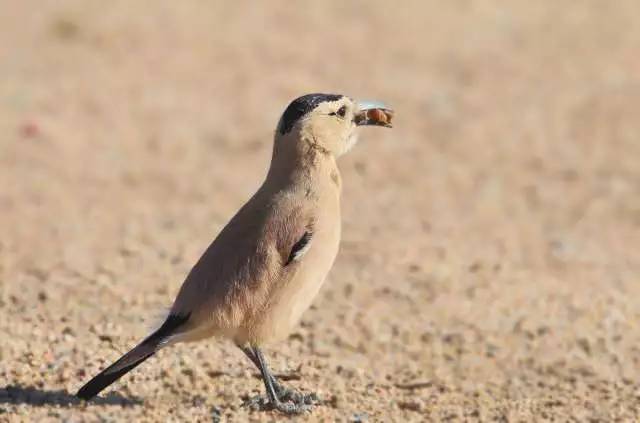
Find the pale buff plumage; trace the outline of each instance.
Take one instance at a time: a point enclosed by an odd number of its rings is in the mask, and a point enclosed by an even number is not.
[[[213,336],[229,338],[239,346],[262,371],[271,404],[282,411],[297,412],[307,408],[302,404],[280,404],[284,390],[268,372],[259,349],[259,345],[286,337],[316,295],[330,270],[338,251],[341,230],[340,207],[341,177],[335,160],[355,144],[356,125],[367,124],[390,126],[391,111],[374,106],[362,111],[349,97],[329,95],[309,95],[293,101],[282,118],[275,136],[271,166],[264,182],[255,194],[235,215],[212,243],[186,278],[163,326],[128,353],[85,385],[77,394],[83,398],[89,398],[149,357],[159,348],[178,342],[198,340]],[[373,118],[367,114],[368,110],[383,113]]]
[[[240,345],[249,343],[258,345],[285,337],[314,297],[325,278],[337,254],[340,237],[340,177],[333,155],[316,147],[311,142],[291,143],[284,139],[279,141],[297,148],[290,157],[274,157],[274,163],[265,182],[249,202],[245,204],[218,236],[188,276],[171,310],[175,314],[192,313],[183,333],[176,336],[175,340],[194,340],[214,335],[224,335]],[[308,250],[303,257],[284,267],[293,245],[308,230],[313,233]]]

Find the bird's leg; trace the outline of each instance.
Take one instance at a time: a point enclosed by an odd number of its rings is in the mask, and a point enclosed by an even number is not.
[[[253,353],[257,360],[259,368],[261,372],[267,394],[271,403],[274,408],[286,414],[298,414],[310,410],[311,406],[310,404],[298,403],[283,403],[276,394],[274,383],[274,378],[269,370],[265,359],[260,349],[256,347],[252,347]]]
[[[270,372],[271,381],[272,385],[273,385],[277,395],[281,400],[284,400],[283,396],[285,396],[287,389],[278,383],[277,379]],[[261,370],[259,362],[257,358],[254,354],[252,349],[248,347],[244,346],[238,346],[243,352],[252,362],[258,370]]]
[[[304,394],[293,389],[287,387],[278,382],[277,378],[269,371],[271,382],[280,401],[291,401],[297,404],[307,404],[312,405],[319,402],[318,396],[314,393]],[[239,346],[239,347],[261,372],[260,364],[252,349],[248,347]]]
[[[300,413],[310,409],[313,404],[318,401],[316,394],[302,394],[294,390],[289,389],[281,385],[269,370],[265,360],[260,350],[256,347],[251,348],[239,346],[244,353],[254,364],[260,371],[266,388],[268,403],[265,404],[265,399],[262,397],[252,399],[246,404],[255,406],[256,404],[260,409],[268,404],[273,408],[278,409],[279,411],[291,414]],[[293,403],[286,403],[289,401]]]

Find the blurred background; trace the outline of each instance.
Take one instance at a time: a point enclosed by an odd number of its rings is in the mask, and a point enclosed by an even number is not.
[[[229,421],[270,420],[278,416],[241,409],[242,396],[260,392],[262,384],[245,358],[231,345],[216,340],[168,349],[117,384],[98,403],[80,407],[70,395],[91,375],[133,345],[172,300],[189,269],[224,224],[261,183],[269,163],[273,132],[280,114],[292,98],[311,92],[332,92],[385,101],[397,110],[394,130],[362,130],[359,145],[340,162],[343,178],[343,241],[337,263],[321,293],[288,341],[268,349],[274,368],[298,388],[317,391],[326,402],[307,419],[330,421],[523,421],[573,418],[577,421],[637,421],[640,407],[640,34],[638,1],[523,2],[458,1],[353,1],[240,3],[191,1],[0,1],[0,288],[0,413],[9,420],[78,419],[205,420],[217,415]]]

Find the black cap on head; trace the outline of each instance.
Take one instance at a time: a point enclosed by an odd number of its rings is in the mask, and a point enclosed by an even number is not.
[[[296,122],[303,116],[317,107],[321,103],[327,101],[336,101],[342,98],[343,95],[314,93],[302,96],[292,101],[284,112],[281,119],[278,131],[283,135],[290,131]]]

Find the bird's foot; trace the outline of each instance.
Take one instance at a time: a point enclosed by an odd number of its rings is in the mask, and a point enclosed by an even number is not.
[[[293,415],[296,414],[301,414],[305,412],[311,411],[314,405],[306,404],[299,404],[288,402],[284,402],[278,401],[274,404],[271,404],[272,408],[277,410],[285,414]]]
[[[277,397],[275,402],[271,401],[267,395],[259,395],[246,399],[243,406],[253,410],[258,410],[263,411],[275,409],[285,414],[300,414],[311,410],[319,401],[318,396],[314,393],[304,394],[294,390],[278,385],[274,387]]]
[[[308,405],[313,406],[320,402],[317,394],[313,392],[305,394],[300,392],[293,389],[287,388],[277,383],[274,387],[280,401],[287,402],[289,401],[295,404],[302,405]]]

